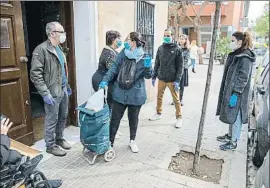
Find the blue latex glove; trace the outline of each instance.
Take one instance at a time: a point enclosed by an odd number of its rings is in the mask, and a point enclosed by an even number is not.
[[[144,67],[148,68],[152,66],[152,60],[150,56],[148,54],[144,59]]]
[[[152,78],[152,86],[155,87],[156,78]]]
[[[71,96],[72,92],[71,88],[67,88],[67,92],[68,96]]]
[[[104,89],[107,85],[108,87],[108,82],[103,81],[101,82],[100,82],[99,87],[100,89]]]
[[[49,94],[45,96],[44,95],[43,99],[45,103],[49,105],[53,105],[55,102],[52,96],[50,95],[52,94]]]
[[[230,98],[229,105],[231,107],[232,107],[236,106],[238,98],[239,97],[235,94],[232,94]]]
[[[173,83],[175,91],[179,92],[180,88],[179,83],[177,82],[175,82]]]

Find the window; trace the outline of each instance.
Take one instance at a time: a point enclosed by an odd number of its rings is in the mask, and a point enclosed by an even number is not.
[[[141,33],[143,40],[146,42],[145,51],[147,53],[153,58],[154,50],[154,16],[155,6],[151,4],[144,1],[137,1],[137,14],[136,27],[137,32]]]

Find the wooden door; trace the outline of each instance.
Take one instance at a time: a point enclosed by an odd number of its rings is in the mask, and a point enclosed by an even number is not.
[[[1,103],[0,112],[5,115],[9,117],[14,123],[8,134],[12,138],[20,142],[30,145],[33,143],[33,129],[31,121],[30,101],[27,71],[27,59],[25,56],[25,47],[23,25],[22,19],[21,4],[19,1],[1,1],[0,5],[1,15],[1,44],[0,48],[1,58],[1,63],[0,70],[1,68],[0,81],[0,89]]]

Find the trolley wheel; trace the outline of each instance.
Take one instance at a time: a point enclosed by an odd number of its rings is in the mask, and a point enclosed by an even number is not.
[[[109,149],[106,153],[105,151],[104,158],[104,159],[107,163],[108,162],[112,161],[115,157],[115,151],[113,149]]]

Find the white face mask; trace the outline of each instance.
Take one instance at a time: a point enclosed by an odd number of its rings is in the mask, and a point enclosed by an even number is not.
[[[231,42],[230,44],[230,48],[233,50],[237,49],[238,47],[238,45],[236,41],[235,42]]]
[[[60,43],[64,43],[66,40],[66,35],[65,34],[61,34],[59,37],[59,41]]]

